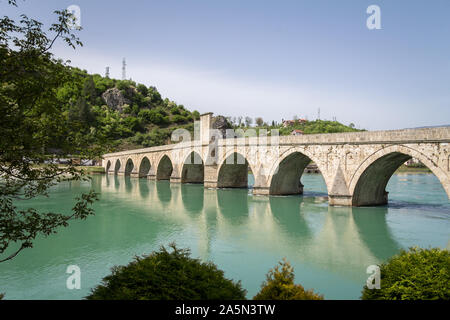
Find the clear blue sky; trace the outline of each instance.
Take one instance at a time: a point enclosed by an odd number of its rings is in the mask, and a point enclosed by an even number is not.
[[[346,124],[353,122],[359,127],[374,130],[450,124],[450,0],[419,1],[343,0],[266,1],[262,0],[149,1],[59,0],[18,0],[19,9],[12,9],[0,0],[0,15],[24,12],[48,24],[53,18],[51,12],[75,4],[81,8],[81,22],[83,29],[79,34],[85,46],[74,51],[59,43],[53,51],[58,57],[71,60],[73,65],[95,73],[104,74],[106,66],[111,66],[111,77],[121,78],[121,58],[126,57],[128,65],[127,75],[137,82],[156,86],[163,95],[191,109],[229,116],[262,116],[266,121],[290,119],[295,115],[314,120],[320,107],[322,119],[336,118]],[[375,4],[381,8],[381,30],[368,30],[366,26],[367,6]]]

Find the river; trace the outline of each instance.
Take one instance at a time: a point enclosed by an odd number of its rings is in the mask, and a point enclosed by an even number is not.
[[[388,184],[389,206],[359,208],[329,207],[326,196],[326,187],[320,174],[303,174],[302,181],[305,187],[305,195],[279,197],[253,196],[249,190],[239,189],[209,190],[200,185],[171,184],[166,181],[155,182],[142,179],[97,175],[93,176],[91,182],[70,182],[53,187],[49,198],[34,199],[25,205],[43,210],[68,212],[74,203],[74,197],[92,188],[101,193],[100,200],[94,206],[96,214],[83,221],[72,222],[69,227],[60,229],[58,234],[36,240],[34,248],[24,250],[13,260],[0,264],[0,292],[6,293],[5,299],[81,299],[109,273],[112,266],[128,264],[135,255],[147,254],[174,241],[180,247],[191,248],[193,257],[214,262],[224,271],[226,277],[241,281],[249,299],[256,294],[269,269],[285,256],[293,265],[296,277],[295,282],[324,295],[325,299],[359,299],[362,288],[368,276],[366,270],[369,265],[378,264],[405,248],[413,246],[444,248],[448,246],[450,225],[450,205],[444,190],[436,177],[431,174],[416,174],[394,175]],[[69,265],[78,265],[81,271],[81,289],[68,290],[66,286],[66,270]]]

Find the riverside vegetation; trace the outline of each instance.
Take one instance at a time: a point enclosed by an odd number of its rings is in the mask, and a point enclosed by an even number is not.
[[[178,249],[175,244],[171,244],[172,253],[163,247],[158,251],[143,257],[137,257],[128,266],[112,267],[112,273],[104,278],[101,284],[94,288],[87,299],[98,300],[108,300],[123,299],[127,300],[142,299],[187,300],[210,299],[245,299],[246,290],[242,289],[241,282],[235,282],[224,277],[224,273],[211,262],[203,263],[199,260],[190,257],[190,251],[186,249]],[[427,249],[411,248],[407,251],[404,250],[381,265],[381,289],[371,290],[364,286],[362,292],[362,300],[432,300],[437,299],[450,300],[450,291],[448,284],[450,280],[450,251],[436,248]],[[284,259],[268,272],[259,292],[252,298],[256,300],[324,300],[323,296],[311,290],[306,290],[299,284],[294,283],[294,268]]]

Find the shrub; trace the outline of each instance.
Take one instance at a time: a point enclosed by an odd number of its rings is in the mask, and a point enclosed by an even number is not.
[[[437,248],[426,249],[416,248],[410,248],[409,251],[402,250],[399,254],[391,258],[387,263],[381,264],[380,269],[381,289],[369,289],[364,285],[361,299],[366,300],[409,300],[450,299],[450,275],[449,271],[450,261],[450,251]]]
[[[323,300],[323,296],[313,292],[313,290],[306,290],[299,284],[294,284],[294,269],[286,259],[283,259],[275,268],[270,270],[266,276],[266,281],[262,283],[261,289],[257,295],[252,299],[257,300]]]
[[[170,244],[171,253],[164,247],[148,256],[138,257],[126,266],[112,267],[112,274],[103,278],[102,284],[93,289],[91,295],[85,298],[92,300],[114,300],[118,299],[125,300],[187,300],[210,299],[218,300],[223,299],[245,299],[246,291],[241,288],[240,282],[234,282],[224,277],[224,272],[220,270],[212,263],[203,263],[196,259],[190,258],[190,251],[186,249],[178,249],[174,244]]]
[[[200,118],[200,113],[198,111],[194,110],[192,113],[192,115],[194,119],[195,120],[199,120]]]
[[[172,121],[176,123],[181,123],[186,122],[186,118],[183,116],[179,115],[175,115],[172,117]]]
[[[4,294],[0,293],[0,299],[1,301],[4,297]]]

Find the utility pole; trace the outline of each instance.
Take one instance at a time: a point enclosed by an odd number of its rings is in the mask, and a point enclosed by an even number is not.
[[[126,62],[125,58],[123,58],[122,69],[122,80],[126,80]]]
[[[320,120],[320,108],[318,108],[318,120]]]

